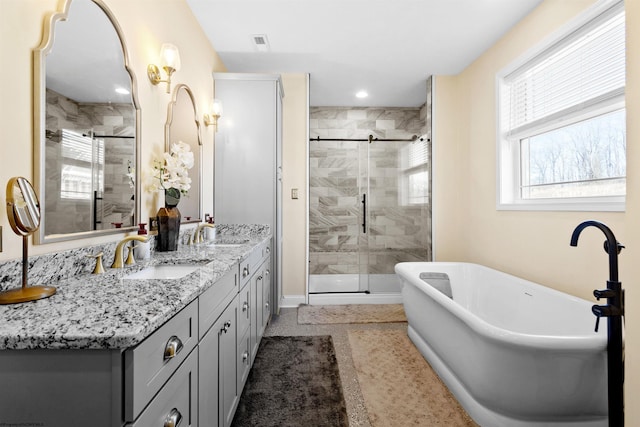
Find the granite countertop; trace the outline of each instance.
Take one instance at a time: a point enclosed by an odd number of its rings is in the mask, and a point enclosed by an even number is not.
[[[154,252],[150,260],[120,269],[106,268],[106,273],[97,275],[86,274],[63,280],[56,284],[57,294],[45,299],[19,304],[0,306],[0,349],[123,349],[136,345],[206,290],[235,265],[246,257],[258,246],[270,238],[268,232],[240,236],[248,242],[235,246],[216,246],[207,242],[190,246],[180,245],[176,252]],[[150,266],[159,264],[195,264],[201,267],[181,279],[122,279],[126,276]]]

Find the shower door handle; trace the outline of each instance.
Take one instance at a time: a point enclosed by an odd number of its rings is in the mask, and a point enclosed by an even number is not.
[[[366,198],[366,194],[363,194],[362,197],[363,210],[362,208],[363,216],[363,221],[362,225],[363,229],[363,233],[366,233],[366,219],[367,211]]]

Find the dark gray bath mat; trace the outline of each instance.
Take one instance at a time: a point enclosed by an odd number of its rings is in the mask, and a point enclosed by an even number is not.
[[[232,426],[239,427],[271,426],[312,427],[348,427],[348,420],[333,342],[330,336],[275,336],[263,338],[253,366],[241,397]]]

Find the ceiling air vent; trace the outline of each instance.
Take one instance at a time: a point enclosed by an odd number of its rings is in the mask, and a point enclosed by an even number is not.
[[[255,49],[259,52],[268,52],[270,49],[268,39],[266,35],[264,34],[255,34],[251,36],[251,39]]]

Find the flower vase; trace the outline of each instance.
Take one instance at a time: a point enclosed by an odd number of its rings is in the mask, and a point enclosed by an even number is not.
[[[165,207],[160,208],[157,214],[158,234],[156,241],[156,250],[161,252],[166,251],[175,251],[178,247],[181,216],[180,212],[177,207],[180,199],[180,191],[171,187],[170,189],[165,190]]]

